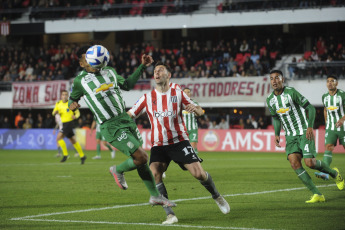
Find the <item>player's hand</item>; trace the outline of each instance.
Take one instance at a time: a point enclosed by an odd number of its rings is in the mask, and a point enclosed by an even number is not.
[[[275,145],[280,148],[281,148],[280,143],[280,136],[275,136]]]
[[[149,66],[152,64],[154,60],[153,59],[150,55],[143,54],[141,58],[141,64],[142,64],[148,67]]]
[[[344,120],[342,118],[340,119],[336,122],[336,127],[339,128],[339,127],[343,126],[344,122]]]
[[[310,128],[307,128],[306,134],[306,138],[309,140],[314,140],[314,137],[313,128],[309,127]]]
[[[81,107],[80,104],[79,104],[76,102],[72,102],[70,106],[69,105],[69,109],[73,111]]]
[[[197,109],[197,107],[196,106],[192,104],[188,104],[185,108],[186,111],[190,113],[194,113]]]

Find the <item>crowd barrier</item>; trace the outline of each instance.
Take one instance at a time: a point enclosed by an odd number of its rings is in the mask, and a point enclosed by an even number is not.
[[[281,134],[281,144],[282,148],[277,148],[274,143],[274,130],[241,130],[237,129],[225,130],[211,130],[199,129],[199,137],[198,150],[201,151],[211,152],[215,151],[224,152],[285,152],[285,136],[283,131]],[[56,139],[57,133],[53,134],[53,129],[0,129],[0,149],[47,150],[56,150],[57,148]],[[75,130],[77,140],[85,150],[96,150],[96,136],[95,131],[91,132],[90,130],[80,129]],[[317,152],[323,153],[325,149],[324,143],[325,129],[318,129],[314,131]],[[142,129],[140,130],[143,140],[143,148],[146,150],[150,150],[151,146],[151,130],[147,129]],[[337,145],[334,151],[336,153],[345,153],[344,147]],[[73,147],[69,141],[65,138],[68,149],[73,149]]]

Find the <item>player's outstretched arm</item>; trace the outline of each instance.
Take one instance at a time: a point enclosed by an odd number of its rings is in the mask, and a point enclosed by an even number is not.
[[[78,102],[72,101],[70,102],[69,100],[68,106],[69,104],[69,109],[73,111],[74,111],[82,106],[79,105],[81,104],[76,103]]]

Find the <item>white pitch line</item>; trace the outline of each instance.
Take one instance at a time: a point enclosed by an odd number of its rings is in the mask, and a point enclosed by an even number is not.
[[[10,220],[19,220],[30,219],[39,217],[43,217],[57,215],[86,212],[94,211],[98,211],[105,210],[122,208],[135,207],[149,205],[149,203],[140,203],[138,204],[116,205],[115,206],[99,208],[95,208],[80,210],[68,211],[62,212],[58,212],[42,214],[27,216],[15,218],[11,218]],[[291,191],[302,190],[307,188],[305,187],[300,187],[296,188],[283,189],[264,191],[260,192],[244,193],[233,194],[223,195],[224,197],[245,196],[264,194],[270,193]],[[210,198],[212,197],[208,196],[206,197],[190,198],[173,200],[173,202],[193,201],[195,200],[212,199]],[[315,186],[318,187],[331,187],[336,185],[334,184],[330,185],[325,185]]]
[[[87,221],[69,220],[65,220],[45,219],[20,219],[23,220],[33,221],[44,222],[52,222],[73,223],[77,223],[98,224],[102,224],[123,225],[129,225],[150,226],[171,227],[193,228],[206,229],[225,229],[234,230],[271,230],[269,229],[264,229],[250,228],[234,227],[230,227],[210,226],[203,226],[187,225],[183,225],[177,224],[169,225],[150,223],[136,223],[120,222],[116,222],[96,221]]]

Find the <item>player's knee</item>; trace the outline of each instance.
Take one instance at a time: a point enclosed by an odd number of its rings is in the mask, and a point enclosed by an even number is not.
[[[312,169],[314,169],[316,165],[314,161],[310,159],[311,160],[306,160],[305,162],[306,166]]]
[[[326,150],[329,151],[333,151],[334,149],[334,145],[330,144],[327,144],[326,146]],[[344,147],[345,149],[345,146]]]
[[[295,170],[301,168],[301,164],[296,162],[290,162],[290,164],[293,170],[294,169]]]

